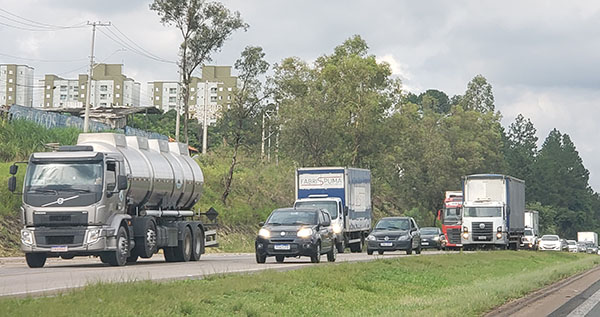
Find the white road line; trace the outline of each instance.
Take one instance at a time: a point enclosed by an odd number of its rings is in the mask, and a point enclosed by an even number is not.
[[[600,301],[600,290],[598,290],[591,296],[575,309],[566,317],[583,317],[587,315]]]

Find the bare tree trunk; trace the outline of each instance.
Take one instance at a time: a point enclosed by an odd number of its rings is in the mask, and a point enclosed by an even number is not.
[[[227,198],[230,193],[231,186],[233,178],[234,169],[237,162],[237,155],[239,144],[240,143],[236,141],[236,143],[234,147],[234,152],[232,157],[232,161],[230,167],[229,172],[226,178],[225,183],[225,188],[224,192],[222,196],[222,200],[223,204],[227,204],[226,203]]]

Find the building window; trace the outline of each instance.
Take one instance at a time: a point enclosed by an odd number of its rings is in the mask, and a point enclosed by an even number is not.
[[[223,87],[219,87],[219,91],[223,91]]]
[[[231,95],[227,95],[227,100],[231,100]]]
[[[23,75],[23,71],[18,72],[21,74],[19,75]]]
[[[107,105],[107,103],[100,103],[100,107],[106,107]]]
[[[176,97],[169,97],[169,103],[175,103],[176,101]]]
[[[107,85],[101,85],[100,87],[100,91],[104,91],[103,92],[107,91],[108,88]]]
[[[12,96],[9,95],[8,98],[8,100],[12,100]]]
[[[13,83],[13,79],[11,78],[9,78],[8,81],[9,83]]]
[[[159,96],[156,96],[155,99],[156,100],[158,101],[159,100]]]
[[[85,96],[86,95],[82,94],[81,93],[80,98],[85,98]]]
[[[48,84],[46,87],[47,90],[50,90],[51,88],[50,84],[49,86]]]
[[[217,93],[217,88],[216,87],[212,87],[210,90],[211,93]]]
[[[221,100],[222,100],[222,96],[218,96],[218,99]]]
[[[60,91],[62,92],[66,92],[67,90],[67,86],[63,85],[60,86]]]
[[[211,102],[216,102],[217,100],[217,96],[211,96],[211,100],[210,98]]]
[[[107,99],[107,94],[100,94],[100,99]]]
[[[155,91],[158,92],[159,90],[159,88],[157,87],[155,87]]]
[[[177,92],[176,88],[169,88],[169,94],[176,94]]]
[[[11,70],[10,69],[8,73],[10,74],[13,74],[13,71]]]
[[[195,88],[193,87],[191,87],[191,92],[194,92],[195,90]]]
[[[120,89],[120,85],[118,83],[116,86],[116,89]]]
[[[230,91],[232,91],[232,87],[228,87],[227,90],[228,91],[232,92]]]
[[[82,91],[83,90],[85,89],[85,85],[82,84],[81,87]]]
[[[67,95],[61,94],[60,96],[60,100],[66,100],[67,99]]]
[[[193,100],[194,100],[194,96],[191,96],[190,99]]]
[[[8,87],[8,91],[11,92],[13,91],[13,88],[12,87]]]
[[[120,94],[115,94],[115,98],[119,98],[120,96]]]
[[[50,94],[46,94],[46,98],[50,98]]]

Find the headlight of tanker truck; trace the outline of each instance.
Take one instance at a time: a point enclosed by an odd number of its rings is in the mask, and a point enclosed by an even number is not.
[[[33,245],[33,235],[31,231],[27,229],[22,229],[21,232],[21,240],[23,244],[28,245]]]
[[[337,234],[341,233],[342,229],[341,225],[337,223],[332,226],[333,232]]]
[[[102,229],[89,229],[87,235],[87,243],[90,244],[97,242],[100,238],[101,237]]]
[[[462,235],[463,239],[468,239],[469,237],[468,228],[467,226],[463,226],[463,233]]]

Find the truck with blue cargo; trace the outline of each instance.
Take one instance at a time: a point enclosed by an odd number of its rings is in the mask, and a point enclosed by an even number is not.
[[[518,249],[524,234],[525,188],[525,181],[509,176],[496,174],[477,174],[463,177],[463,198],[461,243],[465,249],[482,248],[493,248],[504,249],[509,248]]]
[[[188,146],[182,143],[111,133],[81,133],[76,146],[64,146],[55,152],[33,153],[28,160],[23,187],[21,213],[23,225],[21,232],[21,248],[30,267],[43,267],[48,257],[58,257],[69,259],[75,256],[98,256],[102,262],[115,266],[120,266],[137,261],[138,257],[149,258],[162,248],[166,262],[199,260],[206,247],[217,246],[215,227],[194,217],[196,213],[191,209],[200,197],[204,181],[203,174],[198,164],[189,155]],[[18,165],[12,165],[10,169],[9,190],[15,192]],[[217,214],[212,208],[207,214],[213,221]]]
[[[293,207],[314,207],[326,209],[332,218],[331,222],[336,236],[336,245],[339,253],[343,253],[346,247],[350,248],[351,252],[362,252],[365,240],[371,229],[372,214],[371,197],[371,170],[365,169],[342,167],[311,167],[297,169],[295,182],[296,200]]]

